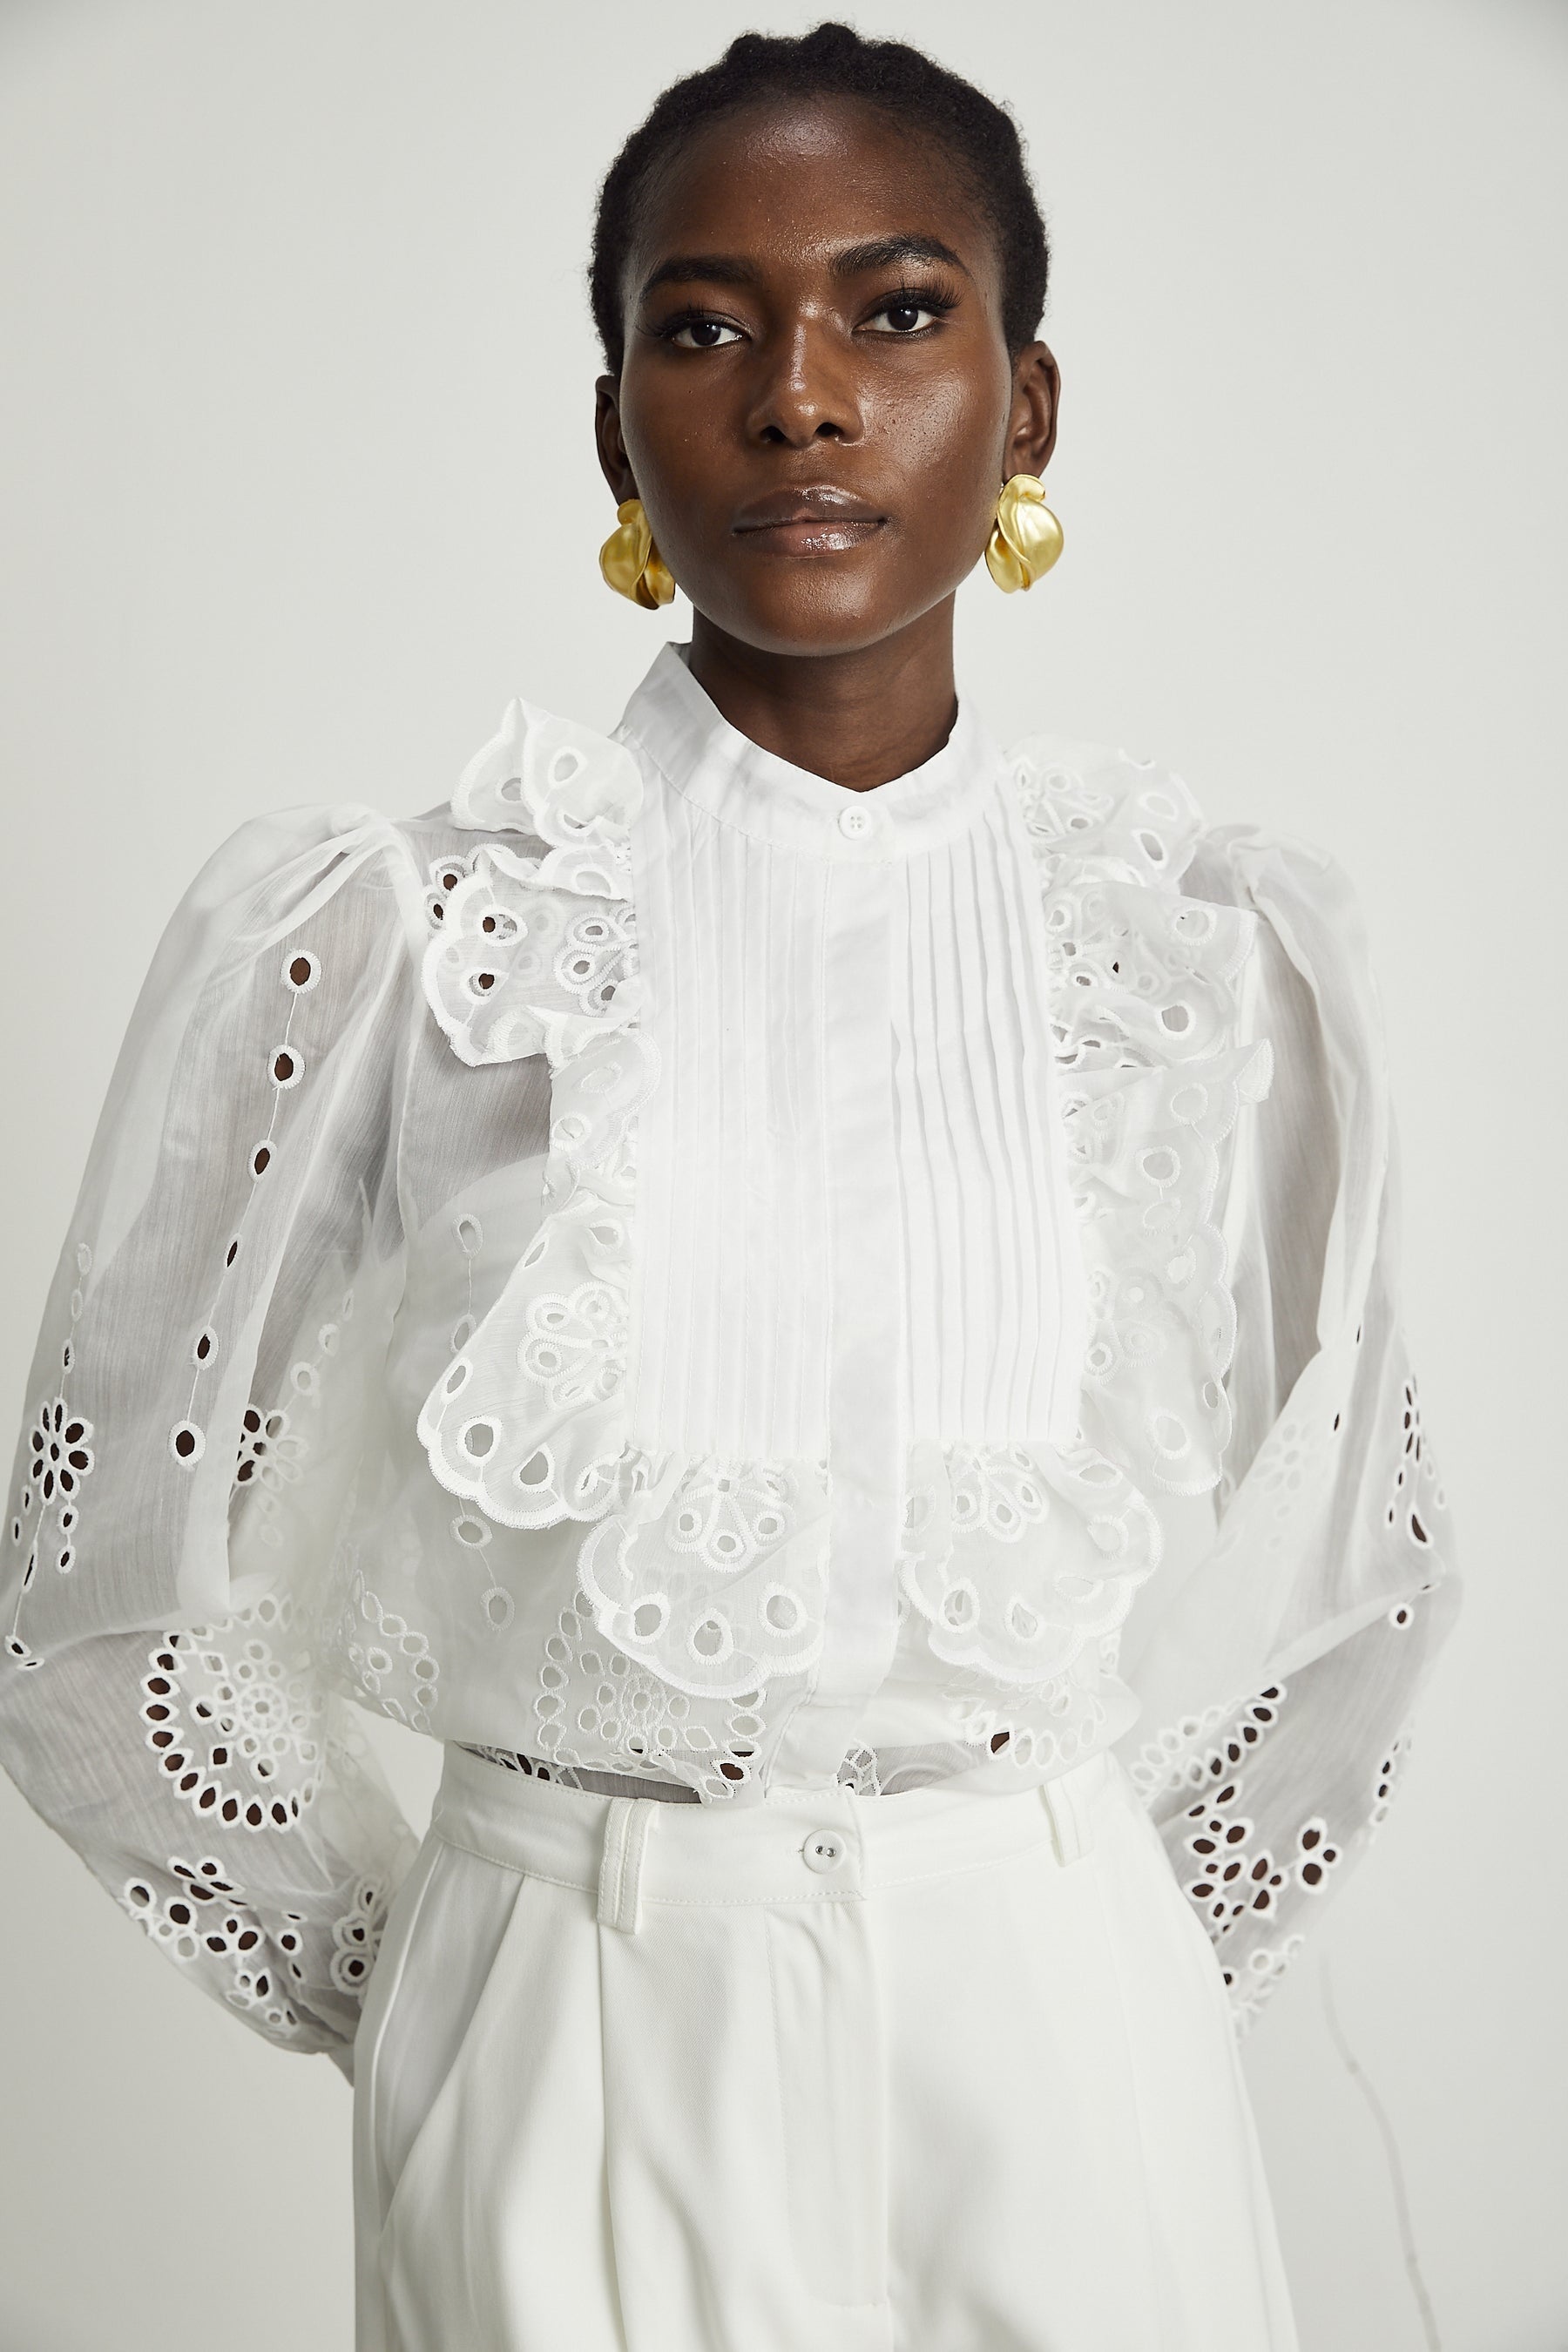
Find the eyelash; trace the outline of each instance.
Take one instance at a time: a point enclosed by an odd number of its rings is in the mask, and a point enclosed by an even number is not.
[[[957,307],[959,298],[956,292],[933,283],[923,287],[905,285],[884,298],[867,316],[867,322],[897,309],[910,309],[930,314],[927,325],[912,329],[886,331],[889,340],[914,340],[930,332],[931,324],[939,323]],[[738,339],[744,331],[712,312],[693,307],[672,315],[653,330],[656,339],[680,349],[710,350],[728,348],[729,344],[679,345],[679,337],[692,326],[711,325],[724,329]]]
[[[932,321],[939,323],[957,307],[959,298],[955,290],[932,282],[923,287],[905,285],[881,301],[868,316],[876,319],[895,309],[911,309],[931,314]],[[895,340],[911,340],[931,331],[928,326],[904,331],[893,331]]]

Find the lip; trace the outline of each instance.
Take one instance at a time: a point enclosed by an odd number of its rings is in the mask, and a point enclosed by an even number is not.
[[[861,545],[886,525],[887,518],[881,510],[837,485],[817,484],[777,491],[752,502],[736,512],[731,530],[757,551],[795,555],[833,554]]]

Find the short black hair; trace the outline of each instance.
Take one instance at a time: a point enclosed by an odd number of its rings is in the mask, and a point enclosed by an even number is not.
[[[883,110],[909,130],[942,145],[995,237],[1003,276],[1003,328],[1011,355],[1016,356],[1036,335],[1045,303],[1049,260],[1047,236],[1016,125],[1009,114],[973,86],[904,42],[865,39],[847,25],[826,21],[801,37],[745,34],[736,38],[717,62],[668,86],[613,161],[600,190],[589,273],[590,302],[610,373],[619,375],[626,352],[621,284],[640,205],[654,177],[696,129],[718,118],[776,100],[823,97],[852,99]]]

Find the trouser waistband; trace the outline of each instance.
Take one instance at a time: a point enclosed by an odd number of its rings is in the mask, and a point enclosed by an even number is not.
[[[1137,1801],[1116,1759],[1103,1753],[1047,1782],[997,1795],[935,1785],[867,1800],[841,1782],[813,1790],[774,1790],[752,1804],[675,1806],[645,1798],[608,1797],[507,1771],[448,1742],[430,1828],[444,1843],[528,1876],[595,1892],[602,1924],[636,1933],[648,1906],[844,1902],[931,1877],[971,1871],[1044,1845],[1059,1866],[1071,1866],[1091,1847],[1099,1810],[1107,1802]]]

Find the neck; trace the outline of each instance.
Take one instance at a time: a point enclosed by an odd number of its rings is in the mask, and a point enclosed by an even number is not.
[[[952,647],[953,599],[950,596],[896,635],[862,649],[821,655],[785,655],[759,650],[723,632],[699,613],[693,614],[690,673],[728,722],[755,744],[802,769],[854,790],[871,789],[921,766],[945,744],[956,718]]]

